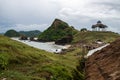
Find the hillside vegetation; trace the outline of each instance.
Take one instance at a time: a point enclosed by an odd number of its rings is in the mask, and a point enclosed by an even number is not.
[[[41,50],[31,47],[19,42],[15,41],[3,36],[0,36],[0,80],[4,78],[6,78],[8,80],[48,80],[46,79],[51,80],[72,80],[74,77],[74,72],[72,72],[76,69],[76,65],[78,64],[79,57],[81,56],[74,56],[80,52],[80,49],[77,49],[73,51],[67,53],[69,54],[61,55],[51,53]],[[80,73],[79,73],[82,79],[83,79],[84,76]]]
[[[80,32],[74,35],[74,38],[73,43],[82,42],[87,43],[91,43],[95,41],[100,40],[106,42],[106,43],[115,41],[119,36],[120,38],[120,35],[118,33],[110,32],[97,31],[93,31],[81,32],[80,30]]]
[[[22,35],[28,36],[26,37],[38,37],[38,36],[41,32],[38,30],[34,30],[30,31],[20,31],[18,32]]]
[[[19,37],[20,35],[17,31],[13,30],[9,30],[3,35],[10,37]]]
[[[84,65],[85,60],[80,57],[83,57],[81,56],[87,54],[82,52],[83,50],[79,47],[74,47],[74,46],[69,49],[63,54],[55,54],[51,53],[28,46],[24,44],[10,39],[10,38],[2,36],[0,36],[0,80],[5,78],[9,80],[80,80],[84,80],[85,76],[84,70],[85,64]],[[112,32],[98,32],[92,31],[94,32],[89,31],[85,32],[80,32],[76,31],[75,30],[76,34],[74,34],[73,44],[75,44],[80,42],[91,43],[97,40],[101,40],[105,42],[111,42],[115,40],[115,39],[119,37],[119,34]]]
[[[76,31],[73,27],[71,27],[65,22],[61,20],[57,19],[55,19],[51,26],[49,28],[39,35],[39,40],[46,41],[55,41],[63,38],[64,37],[68,36],[69,35],[73,35],[77,33],[77,29]]]
[[[7,32],[3,35],[10,37],[18,37],[22,36],[33,37],[38,37],[39,36],[41,32],[38,30],[26,31],[21,31],[17,32],[16,30],[10,30],[6,31]]]

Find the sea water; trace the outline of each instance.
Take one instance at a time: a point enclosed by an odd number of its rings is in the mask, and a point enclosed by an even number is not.
[[[26,40],[19,40],[19,38],[10,38],[12,39],[26,44],[33,47],[44,50],[50,52],[54,52],[58,53],[62,51],[63,48],[64,50],[65,46],[59,45],[57,45],[53,42],[39,42]]]

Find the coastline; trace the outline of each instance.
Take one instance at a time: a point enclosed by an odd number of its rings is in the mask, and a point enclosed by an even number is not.
[[[58,45],[54,43],[56,42],[39,42],[26,40],[19,40],[19,38],[16,38],[14,37],[10,39],[15,40],[23,43],[36,48],[50,52],[55,53],[61,53],[63,49],[67,49],[72,46],[70,45]]]

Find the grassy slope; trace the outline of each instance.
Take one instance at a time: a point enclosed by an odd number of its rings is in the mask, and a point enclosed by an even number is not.
[[[82,52],[81,54],[81,49],[77,48],[75,48],[75,50],[68,52],[67,53],[69,54],[61,55],[54,54],[47,52],[31,47],[19,42],[15,41],[3,36],[0,36],[0,68],[5,68],[5,70],[0,70],[0,79],[5,78],[6,78],[9,80],[43,80],[47,80],[44,78],[49,78],[49,77],[53,78],[50,80],[69,80],[73,78],[72,72],[74,72],[73,69],[75,69],[77,64],[78,64],[78,59],[80,59]],[[113,41],[115,38],[119,37],[119,35],[111,32],[78,32],[80,33],[76,34],[73,42],[78,42],[81,40],[87,40],[85,41],[89,43],[91,42],[98,39],[105,40],[103,41],[109,42]],[[77,74],[78,76],[78,73]]]
[[[63,80],[68,80],[72,79],[72,75],[71,71],[76,67],[78,60],[77,61],[78,57],[74,55],[80,52],[80,50],[72,51],[74,52],[69,52],[69,54],[63,55],[51,54],[53,53],[46,52],[42,50],[37,49],[32,47],[30,47],[22,43],[15,41],[3,36],[0,36],[0,70],[0,79],[5,78],[7,78],[9,80],[41,80],[45,80],[45,78],[47,78],[51,77],[52,79]],[[2,68],[5,68],[5,70],[2,70]]]
[[[91,31],[87,31],[89,32],[81,32],[77,33],[74,37],[73,43],[83,41],[87,43],[91,43],[97,40],[101,40],[105,42],[111,42],[115,40],[116,38],[120,37],[120,35],[116,33],[112,32],[98,32],[92,31],[94,32]]]

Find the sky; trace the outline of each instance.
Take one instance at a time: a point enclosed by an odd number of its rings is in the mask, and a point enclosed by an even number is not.
[[[51,25],[55,18],[61,19],[62,20],[66,22],[71,26],[73,26],[77,29],[79,30],[82,28],[86,28],[90,30],[91,30],[91,26],[97,22],[98,20],[102,21],[102,23],[108,26],[108,31],[112,31],[120,33],[120,26],[119,28],[120,22],[120,1],[118,0],[0,0],[0,33],[3,33],[10,29],[14,29],[18,31],[22,31],[37,30],[43,31],[49,27]]]

